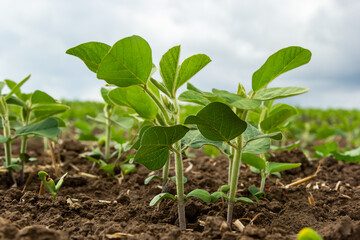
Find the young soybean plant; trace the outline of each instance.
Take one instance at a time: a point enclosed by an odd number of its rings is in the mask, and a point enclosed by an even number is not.
[[[6,79],[5,83],[8,87],[11,90],[15,89],[14,93],[17,98],[17,104],[20,108],[20,116],[16,116],[22,126],[24,127],[30,124],[40,123],[39,122],[50,117],[53,117],[58,114],[64,112],[69,109],[69,107],[59,102],[46,93],[41,91],[37,90],[32,93],[25,94],[21,92],[21,89],[16,87],[17,85],[14,81]],[[27,147],[28,135],[21,135],[21,144],[19,161],[21,162],[22,167],[20,175],[20,185],[22,185],[24,181],[23,177],[24,164],[29,161],[29,157],[26,152],[27,152]],[[56,118],[59,126],[65,126],[65,124],[60,118]]]
[[[41,179],[43,183],[46,188],[52,195],[53,200],[55,200],[56,196],[64,181],[64,179],[68,174],[69,173],[65,173],[59,180],[56,185],[53,179],[49,177],[48,173],[47,173],[44,171],[39,171],[38,174],[39,178]]]
[[[251,112],[249,116],[251,120],[257,124],[259,130],[266,134],[270,134],[277,131],[285,132],[288,125],[289,118],[297,114],[297,112],[295,108],[287,104],[281,103],[273,104],[274,100],[270,100],[266,101],[267,98],[261,98],[264,102],[263,106],[256,113],[255,111]],[[247,164],[251,166],[252,171],[261,175],[261,181],[260,190],[253,186],[249,186],[249,190],[257,201],[259,196],[265,196],[264,188],[266,179],[269,175],[273,174],[281,177],[279,172],[287,170],[298,167],[302,164],[298,163],[285,163],[271,162],[267,161],[265,154],[260,154],[260,156],[252,155],[254,154],[244,153],[242,156],[242,161]],[[299,88],[299,92],[301,92],[302,88]]]
[[[170,151],[175,157],[175,165],[177,192],[176,197],[168,193],[157,195],[150,204],[152,205],[164,198],[176,199],[178,206],[179,223],[181,230],[186,228],[185,210],[184,206],[186,198],[196,195],[200,198],[199,190],[185,196],[184,187],[181,139],[189,131],[187,127],[180,125],[180,108],[176,94],[177,90],[199,71],[210,62],[210,58],[203,54],[193,55],[179,64],[180,46],[175,46],[165,53],[160,62],[160,73],[164,82],[159,82],[152,78],[152,74],[157,70],[152,61],[151,48],[145,40],[138,36],[132,36],[120,40],[111,47],[105,44],[93,42],[82,44],[67,51],[70,55],[74,55],[83,60],[88,67],[97,73],[97,78],[104,80],[108,83],[119,87],[109,92],[109,99],[116,104],[128,106],[132,108],[144,119],[154,120],[156,126],[148,127],[142,134],[139,147],[134,160],[142,164],[151,170],[157,170],[163,168],[163,179],[167,178],[170,161]],[[160,90],[164,95],[159,94]]]
[[[11,142],[19,137],[26,137],[22,142],[22,148],[26,148],[26,140],[29,135],[39,135],[44,137],[51,138],[56,137],[60,132],[58,120],[53,118],[39,117],[36,121],[32,122],[28,122],[21,127],[15,129],[14,135],[11,134],[11,129],[13,129],[11,125],[10,118],[9,106],[12,105],[18,106],[22,108],[22,115],[20,116],[14,117],[14,119],[19,118],[24,120],[25,112],[30,111],[36,109],[41,111],[45,109],[49,110],[49,106],[45,104],[36,104],[32,105],[31,110],[29,110],[27,105],[18,97],[16,95],[27,97],[30,95],[21,94],[20,88],[30,77],[30,75],[19,83],[15,84],[10,87],[11,91],[7,94],[1,94],[2,90],[5,84],[4,82],[0,82],[0,113],[3,131],[3,136],[0,136],[0,142],[4,144],[5,153],[5,157],[4,166],[9,172],[11,179],[15,184],[17,183],[12,172],[22,167],[17,164],[18,159],[12,159]],[[23,165],[27,158],[21,159]],[[7,80],[9,84],[9,80]]]
[[[307,92],[307,88],[296,87],[276,88],[267,88],[268,84],[279,75],[309,62],[312,54],[309,50],[299,47],[289,47],[280,50],[269,57],[263,66],[253,74],[252,81],[252,90],[247,94],[243,86],[240,83],[236,94],[221,90],[213,89],[212,93],[208,92],[203,92],[192,85],[188,84],[188,90],[180,95],[179,99],[185,101],[206,105],[196,116],[190,116],[185,120],[185,124],[195,124],[203,136],[208,139],[214,141],[221,141],[230,147],[229,166],[229,182],[230,188],[228,204],[227,223],[231,228],[232,222],[233,208],[237,198],[235,197],[238,183],[239,171],[241,164],[243,153],[254,154],[264,154],[270,149],[270,138],[280,140],[282,136],[280,132],[275,132],[279,129],[274,128],[274,132],[267,134],[262,133],[261,131],[247,122],[249,112],[254,111],[258,111],[262,102],[293,96]],[[275,113],[262,121],[259,125],[266,125],[268,129],[272,129],[283,117],[286,112],[286,110]],[[253,163],[253,159],[249,159],[248,163]],[[220,144],[211,144],[215,146]],[[257,166],[261,168],[264,166]]]

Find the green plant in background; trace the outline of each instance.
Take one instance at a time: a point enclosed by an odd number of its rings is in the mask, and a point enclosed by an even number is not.
[[[154,126],[147,126],[139,137],[139,147],[134,160],[142,164],[151,170],[157,170],[163,168],[163,179],[165,183],[168,179],[168,172],[170,164],[170,153],[174,153],[177,191],[177,196],[170,197],[169,193],[158,195],[153,199],[162,199],[166,197],[176,199],[178,206],[179,224],[181,229],[185,229],[186,225],[184,204],[186,199],[184,192],[184,187],[181,138],[189,131],[187,127],[180,125],[180,107],[176,95],[177,90],[206,65],[210,62],[210,58],[203,54],[193,55],[179,64],[180,46],[175,46],[164,54],[160,62],[160,73],[164,82],[159,82],[152,78],[152,74],[157,70],[152,61],[151,48],[145,40],[137,36],[132,36],[120,40],[111,47],[103,43],[91,42],[82,44],[67,51],[68,54],[74,55],[83,60],[90,70],[96,72],[97,78],[105,80],[109,84],[119,87],[111,90],[108,95],[109,99],[116,104],[133,108],[139,116],[143,119],[152,121]],[[201,198],[201,194],[194,192],[186,197],[196,195]]]
[[[256,123],[258,129],[264,133],[269,135],[275,132],[280,131],[285,135],[289,125],[289,119],[293,116],[297,114],[297,112],[295,108],[287,104],[281,103],[274,104],[274,99],[283,98],[283,94],[275,98],[271,95],[265,95],[259,98],[265,103],[256,111],[254,111],[249,114],[249,121]],[[273,174],[279,177],[281,177],[279,172],[282,171],[298,167],[302,164],[298,163],[280,163],[267,161],[268,156],[264,154],[260,154],[260,157],[255,155],[244,153],[242,157],[243,162],[251,166],[252,171],[261,175],[261,179],[260,190],[253,186],[249,186],[249,190],[257,201],[258,197],[265,194],[264,188],[266,179],[269,175]],[[297,87],[299,88],[294,88],[292,94],[301,94],[307,92],[309,89]],[[292,88],[284,87],[281,91],[285,92]],[[291,94],[286,96],[292,96]],[[279,88],[274,88],[278,90]]]
[[[186,124],[195,124],[203,136],[212,141],[218,142],[217,144],[211,143],[207,143],[218,147],[221,151],[229,156],[229,173],[228,180],[230,187],[228,201],[227,223],[231,228],[234,203],[237,202],[236,193],[240,168],[243,154],[265,154],[270,148],[270,138],[277,140],[281,140],[281,133],[277,127],[285,121],[292,114],[290,110],[280,106],[268,112],[268,116],[261,110],[260,106],[263,101],[263,106],[269,106],[272,100],[293,96],[307,92],[307,88],[296,87],[272,88],[267,87],[269,83],[281,74],[305,64],[309,62],[312,54],[309,50],[299,47],[289,47],[280,50],[269,57],[263,66],[253,74],[252,81],[252,90],[247,94],[243,86],[240,83],[236,94],[221,90],[213,89],[212,92],[204,92],[196,88],[192,85],[188,84],[188,91],[183,92],[179,98],[180,100],[195,103],[202,105],[206,105],[197,115],[188,117],[185,121]],[[257,158],[259,164],[253,163],[253,159],[252,155],[245,155],[250,159],[249,163],[256,164],[258,168],[262,169],[264,178],[274,169],[267,166],[266,161],[261,161]],[[250,112],[261,112],[259,121],[253,124],[259,125],[260,129],[251,125],[248,118]],[[268,131],[266,135],[261,130]],[[227,147],[231,149],[226,151]]]
[[[304,228],[298,233],[297,237],[297,240],[322,240],[322,238],[316,231],[311,228],[310,228],[306,227],[308,228]]]
[[[20,88],[30,77],[30,75],[17,84],[9,80],[5,80],[5,82],[0,82],[0,112],[3,131],[3,136],[1,136],[0,141],[4,144],[5,156],[4,166],[9,172],[11,179],[15,185],[17,183],[12,172],[22,167],[16,163],[20,161],[22,165],[31,159],[26,154],[26,143],[29,135],[39,135],[48,138],[54,138],[60,133],[59,125],[60,119],[51,118],[52,115],[68,109],[68,107],[59,103],[55,103],[50,100],[48,95],[42,92],[37,91],[32,94],[24,94],[20,92]],[[23,138],[22,139],[20,157],[17,159],[12,159],[11,142],[19,137]],[[21,110],[19,116],[10,116],[9,105],[19,106]],[[13,136],[11,133],[12,128],[11,124],[11,120],[19,120],[21,123],[21,127],[15,127]],[[9,94],[1,94],[2,90],[6,83],[11,90]],[[20,184],[23,184],[23,171],[21,174]]]
[[[54,180],[44,171],[39,171],[38,174],[39,177],[46,188],[52,195],[52,199],[55,200],[56,196],[64,181],[64,179],[67,175],[69,173],[65,173],[59,180],[56,184],[56,186]]]
[[[327,142],[323,145],[318,145],[313,147],[315,150],[313,157],[316,159],[324,158],[326,157],[333,156],[336,160],[340,161],[349,162],[356,162],[360,163],[360,147],[352,150],[344,151],[338,150],[338,144],[335,142]]]
[[[16,97],[17,106],[20,106],[20,111],[17,117],[17,119],[23,127],[33,124],[38,123],[44,120],[66,111],[69,110],[69,107],[59,102],[46,93],[42,91],[37,90],[32,93],[27,93],[29,94],[22,93],[20,88],[14,81],[6,79],[4,82],[10,90],[14,90],[14,94]],[[27,143],[29,135],[25,134],[21,136],[21,144],[19,161],[22,166],[20,177],[20,185],[22,185],[24,181],[23,177],[24,164],[32,159],[27,155]],[[59,118],[55,118],[58,123],[58,127],[64,127],[65,125],[64,121]],[[53,135],[50,136],[54,137]]]

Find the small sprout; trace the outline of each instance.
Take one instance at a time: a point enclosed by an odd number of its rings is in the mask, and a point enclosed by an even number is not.
[[[177,198],[173,195],[169,193],[161,193],[157,195],[151,200],[150,205],[150,206],[154,206],[159,203],[162,199],[171,199],[175,201],[176,199]]]
[[[187,200],[191,197],[195,197],[200,199],[205,202],[211,202],[212,199],[210,193],[205,190],[201,189],[196,189],[192,191],[186,195],[185,200]]]
[[[121,169],[122,173],[124,176],[130,173],[138,171],[137,170],[137,169],[135,165],[133,164],[123,164],[122,166],[121,164]]]
[[[243,203],[252,204],[254,203],[252,200],[246,197],[239,197],[235,199],[235,202],[239,202]]]
[[[144,183],[145,185],[150,184],[148,183],[154,179],[162,179],[162,177],[157,175],[152,175],[148,177],[144,180]]]
[[[226,200],[228,200],[228,197],[225,193],[217,191],[217,192],[212,193],[211,196],[211,202],[215,202],[219,199],[222,198]]]
[[[261,191],[256,187],[255,186],[251,186],[249,187],[248,188],[249,191],[257,202],[258,200],[259,202],[259,198],[266,195],[265,194],[265,193]]]
[[[297,240],[322,240],[322,237],[314,230],[310,228],[303,228],[299,233],[297,237]]]
[[[52,193],[52,197],[54,201],[56,197],[58,192],[62,185],[64,181],[65,176],[66,177],[68,173],[65,173],[60,179],[57,183],[56,186],[54,180],[48,175],[49,174],[43,171],[40,171],[38,174],[38,175],[42,181],[46,188],[46,189]]]

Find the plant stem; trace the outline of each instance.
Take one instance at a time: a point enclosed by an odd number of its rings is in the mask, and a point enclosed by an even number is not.
[[[233,166],[233,157],[229,157],[229,164],[228,179],[228,184],[232,183],[231,182],[231,177]]]
[[[27,136],[25,135],[21,137],[21,145],[20,154],[24,154],[26,153],[27,143]],[[21,161],[22,168],[21,169],[19,181],[19,184],[20,186],[24,184],[24,168],[25,162],[23,161]]]
[[[110,150],[111,132],[111,126],[112,124],[110,118],[112,114],[113,107],[107,104],[106,104],[104,109],[104,113],[106,120],[105,139],[106,137],[105,144],[105,152],[104,156],[105,158],[105,162],[108,162],[109,160],[110,154]]]
[[[180,140],[174,144],[175,152],[175,169],[176,177],[177,197],[178,211],[179,225],[180,229],[186,229],[185,203],[184,191],[183,170],[183,164],[181,150],[181,140]],[[178,103],[176,98],[174,97],[172,100],[174,104],[175,109],[174,114],[174,118],[175,124],[179,124],[180,120],[180,107]]]
[[[4,147],[6,166],[9,167],[11,164],[11,159],[12,155],[11,146],[11,142],[9,139],[11,137],[10,122],[8,118],[8,116],[7,111],[6,111],[4,116],[1,116],[3,125],[3,131],[4,137],[8,139],[5,143],[4,142]],[[13,174],[13,173],[12,169],[8,168],[9,175],[12,182],[16,184],[16,180]]]
[[[230,188],[227,216],[227,223],[230,229],[231,229],[232,225],[233,211],[235,201],[235,197],[237,189],[239,175],[240,171],[241,163],[241,159],[243,147],[243,134],[241,134],[236,140],[237,149],[233,148],[234,154],[232,161],[232,169],[230,179],[232,180],[229,182]],[[247,121],[248,111],[246,110],[240,116],[242,120]],[[251,97],[252,99],[255,94],[254,92]]]
[[[230,186],[230,191],[228,204],[227,221],[229,228],[231,228],[232,224],[233,209],[235,201],[235,197],[237,189],[238,180],[240,169],[241,163],[242,145],[243,139],[243,135],[240,135],[237,139],[237,144],[239,147],[239,149],[235,149],[234,156],[233,161],[232,159],[233,164],[232,168]]]
[[[159,109],[167,125],[171,124],[171,121],[167,111],[163,105],[161,103],[157,96],[149,89],[148,89],[146,85],[143,85],[144,92],[145,91],[148,95],[151,99],[152,99]]]
[[[264,173],[264,170],[261,170],[261,180],[260,191],[263,192],[264,192],[265,183],[266,179],[266,173]]]
[[[179,140],[175,145],[175,149],[179,150],[175,152],[175,165],[176,179],[177,197],[178,211],[179,225],[180,229],[186,229],[185,205],[184,193],[183,172],[183,165],[181,152],[181,143]]]

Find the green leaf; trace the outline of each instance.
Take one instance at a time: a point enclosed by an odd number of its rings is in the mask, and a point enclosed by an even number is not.
[[[162,92],[169,97],[171,97],[171,95],[169,91],[166,87],[163,82],[159,82],[154,79],[155,78],[150,78],[150,82],[158,89]]]
[[[80,130],[84,133],[87,134],[91,134],[91,130],[88,123],[84,121],[78,121],[74,123],[74,126]]]
[[[210,62],[211,62],[211,60],[207,55],[203,54],[198,54],[190,57],[184,60],[179,70],[178,77],[176,83],[176,90],[180,87],[185,83],[198,72]]]
[[[213,146],[209,145],[205,145],[203,149],[204,153],[208,156],[212,158],[218,157],[220,154],[220,153],[219,149]]]
[[[187,181],[188,181],[186,177],[183,176],[183,184],[187,183]],[[171,179],[172,180],[176,182],[177,182],[177,180],[176,176],[172,176]]]
[[[56,103],[56,100],[46,93],[42,91],[38,90],[36,90],[32,95],[30,101],[32,105],[38,104],[41,103]]]
[[[172,96],[174,96],[176,88],[176,82],[178,75],[179,60],[180,54],[180,46],[175,46],[167,51],[162,57],[159,64],[160,68],[160,73],[165,85]]]
[[[227,103],[231,106],[235,107],[239,109],[250,110],[258,108],[261,104],[261,101],[256,99],[248,99],[241,96],[224,90],[212,89],[212,92],[221,98]]]
[[[109,176],[113,177],[115,165],[113,164],[108,164],[102,160],[99,160],[101,166],[98,168],[101,169],[107,172],[108,176]]]
[[[148,128],[153,127],[152,125],[146,125],[144,126],[140,129],[140,130],[138,134],[138,140],[132,145],[134,146],[130,147],[137,150],[140,146],[141,139],[144,133]]]
[[[262,170],[266,168],[266,164],[265,160],[255,155],[248,153],[243,153],[242,156],[242,162],[254,167],[260,170]]]
[[[286,121],[290,117],[296,114],[297,113],[295,108],[289,105],[281,103],[280,103],[273,105],[268,117],[263,120],[260,124],[262,130],[266,131],[270,131],[278,127]]]
[[[84,157],[86,157],[86,158],[90,160],[90,161],[99,165],[100,165],[100,161],[97,159],[91,156],[88,155]]]
[[[136,166],[133,164],[123,164],[122,166],[121,164],[121,169],[124,175],[126,175],[132,172],[136,172],[137,170]]]
[[[111,48],[109,45],[99,42],[87,42],[74,47],[67,50],[66,53],[77,57],[81,59],[92,72],[96,73],[100,64],[102,60]]]
[[[226,200],[228,200],[228,197],[225,193],[221,192],[215,192],[211,194],[211,202],[216,202],[218,199],[222,198]]]
[[[58,117],[53,117],[58,123],[58,124],[59,129],[61,127],[66,127],[67,126],[64,120]]]
[[[64,179],[68,174],[68,172],[66,172],[59,180],[56,185],[55,188],[56,192],[58,192],[62,185],[64,181]]]
[[[14,93],[17,97],[18,98],[22,101],[25,102],[30,98],[31,94],[29,94],[21,93],[21,90],[18,88]],[[4,81],[10,90],[11,89],[12,89],[16,87],[17,83],[11,80],[7,79],[4,80]]]
[[[307,92],[311,89],[300,87],[278,87],[276,88],[265,88],[261,89],[257,92],[256,93],[254,98],[260,100],[265,101],[278,99],[285,98],[293,96],[302,94]]]
[[[144,184],[146,185],[151,181],[154,179],[162,179],[162,177],[157,175],[152,175],[148,177],[144,180]]]
[[[52,193],[52,194],[56,196],[57,191],[56,190],[55,183],[53,179],[49,177],[48,173],[47,173],[43,171],[39,171],[38,174],[39,178],[41,179],[45,186],[48,191]]]
[[[220,188],[221,191],[224,192],[228,192],[230,189],[230,185],[222,185]]]
[[[92,116],[86,115],[86,119],[88,119],[97,123],[104,124],[106,124],[106,119],[102,116],[90,117]]]
[[[5,136],[0,135],[0,143],[6,143],[8,140]]]
[[[153,66],[151,49],[148,43],[142,38],[138,36],[132,36],[120,40],[116,42],[107,54],[102,60],[97,71],[97,77],[106,81],[107,83],[115,85],[119,87],[127,87],[132,85],[145,84],[151,75]]]
[[[270,139],[268,138],[261,138],[248,142],[251,138],[252,139],[257,138],[255,137],[264,135],[263,133],[256,128],[250,124],[248,124],[248,126],[246,130],[243,135],[244,137],[244,141],[249,143],[245,144],[247,145],[243,148],[243,153],[247,153],[258,154],[267,153],[270,148]]]
[[[239,197],[235,199],[235,202],[239,202],[249,204],[253,204],[254,202],[250,199],[246,197]]]
[[[296,141],[295,143],[279,147],[273,146],[271,146],[271,149],[275,151],[281,151],[285,149],[286,150],[290,151],[291,149],[298,148],[300,145],[300,140]]]
[[[101,93],[101,95],[106,104],[110,105],[111,106],[115,105],[112,103],[114,102],[111,102],[108,96],[108,94],[110,90],[106,88],[104,88],[102,87],[100,91]]]
[[[150,206],[154,206],[160,202],[161,200],[166,199],[171,199],[175,201],[176,199],[177,198],[173,195],[169,193],[161,193],[157,195],[151,200],[150,205]]]
[[[262,67],[255,72],[252,77],[252,88],[255,93],[262,88],[267,86],[271,81],[280,75],[286,72],[303,65],[309,62],[311,58],[311,52],[308,50],[300,47],[292,46],[293,47],[288,47],[280,50],[269,57]]]
[[[254,137],[247,140],[247,144],[248,143],[255,140],[264,138],[268,138],[276,140],[281,140],[282,138],[282,133],[280,132],[277,132],[269,134],[265,134],[254,136]]]
[[[270,173],[280,172],[283,171],[294,168],[301,166],[301,163],[296,163],[292,164],[288,163],[280,163],[272,162],[268,162],[268,168]]]
[[[213,141],[206,138],[197,130],[191,130],[186,134],[182,140],[182,144],[186,146],[188,146],[195,149],[199,149],[200,148],[204,145],[211,145],[216,147],[219,149],[224,149],[223,142],[219,141]]]
[[[205,190],[201,189],[196,189],[192,191],[186,195],[185,200],[187,200],[192,197],[195,197],[200,199],[205,202],[211,202],[211,197],[210,193]]]
[[[8,100],[14,93],[19,92],[21,87],[31,76],[32,75],[29,75],[19,83],[14,86],[11,90],[10,93],[9,93],[6,95],[5,100]]]
[[[253,198],[257,201],[259,201],[259,198],[266,195],[265,194],[265,193],[261,191],[256,187],[254,186],[249,186],[248,189],[251,194],[252,194]]]
[[[32,106],[31,107],[32,111],[34,115],[34,119],[31,121],[35,122],[62,112],[69,110],[69,106],[60,103],[56,101],[56,100],[46,93],[38,90],[36,90],[32,95],[30,101]]]
[[[9,97],[6,101],[7,104],[13,105],[21,107],[25,109],[27,108],[27,106],[22,100],[15,96],[10,96],[12,97]]]
[[[240,135],[245,131],[247,127],[247,123],[242,120],[232,111],[230,107],[222,103],[215,102],[209,104],[199,111],[196,116],[190,116],[185,119],[185,124],[196,124],[199,130],[203,136],[211,140],[216,141],[223,141],[227,142],[235,138]]]
[[[158,109],[156,105],[148,95],[144,91],[141,87],[137,86],[131,86],[124,88],[117,88],[110,91],[108,95],[110,100],[115,104],[121,106],[127,106],[133,108],[142,118],[149,119],[154,119],[158,113]]]
[[[35,134],[50,138],[54,138],[55,137],[60,133],[60,129],[58,127],[58,123],[56,119],[52,118],[48,118],[44,120],[43,121],[32,124],[27,125],[18,129],[15,133],[15,137],[20,136],[32,134]]]
[[[316,231],[312,229],[307,227],[308,228],[303,228],[299,233],[297,237],[297,240],[322,240],[322,238]]]
[[[190,91],[185,91],[180,94],[178,98],[181,101],[193,103],[205,106],[206,105],[210,103],[212,101],[210,101],[201,94],[197,92],[189,90]]]
[[[42,112],[47,112],[48,115],[49,113],[50,111],[53,116],[54,114],[53,112],[59,113],[63,112],[67,110],[69,110],[70,107],[62,104],[56,103],[42,103],[40,104],[36,104],[32,106],[32,110],[37,113],[37,116],[39,116],[39,113]]]
[[[190,130],[186,127],[181,125],[176,125],[168,127],[157,126],[148,128],[144,133],[141,139],[140,147],[137,152],[135,156],[134,161],[142,164],[150,170],[157,170],[161,168],[166,162],[169,158],[169,152],[171,148],[172,144],[180,140]]]
[[[332,154],[336,160],[342,160],[346,162],[356,162],[360,163],[360,147],[349,151],[343,152],[337,151],[333,151]]]
[[[130,130],[134,124],[134,119],[129,117],[120,117],[115,120],[112,120],[112,122],[116,124],[122,128],[123,129],[125,129]]]

